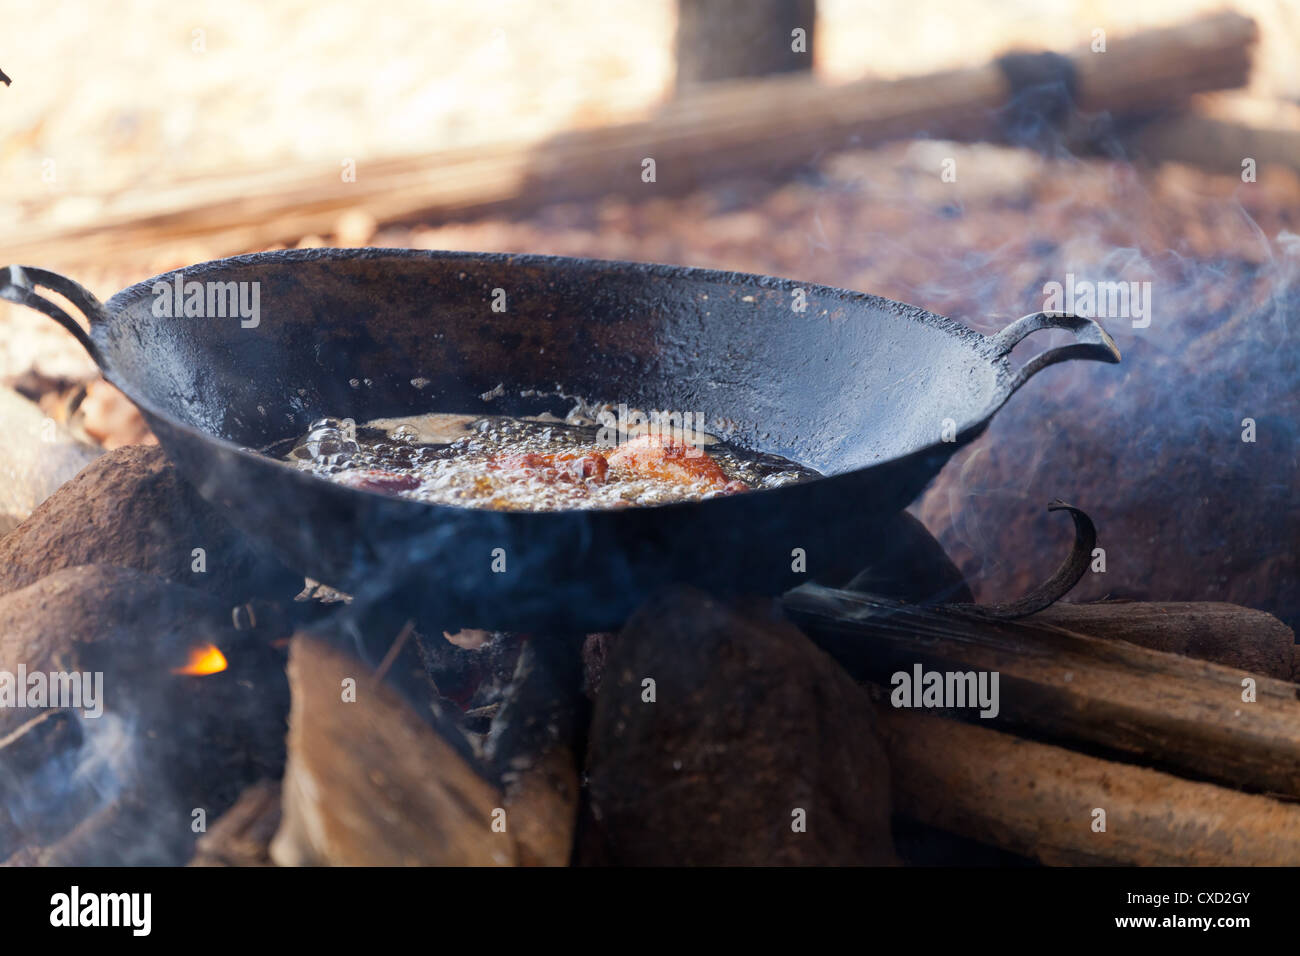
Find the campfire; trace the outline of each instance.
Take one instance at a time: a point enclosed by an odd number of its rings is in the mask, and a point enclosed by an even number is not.
[[[1259,25],[1222,13],[1154,29],[1059,53],[1000,52],[981,65],[826,85],[783,49],[763,67],[704,66],[685,37],[676,96],[654,115],[534,142],[385,160],[344,195],[316,168],[242,174],[121,208],[96,227],[54,222],[4,244],[4,326],[20,356],[27,309],[61,352],[4,374],[0,415],[14,441],[0,512],[0,859],[11,865],[331,866],[1290,865],[1300,858],[1300,609],[1293,319],[1300,304],[1300,179],[1283,130],[1249,140],[1263,159],[1249,180],[1235,152],[1187,145],[1231,125],[1193,98],[1248,82]],[[101,268],[118,243],[135,271]]]
[[[182,666],[173,669],[172,673],[195,676],[204,676],[219,673],[227,669],[228,663],[219,648],[211,644],[205,644],[191,649],[188,654],[186,663]]]

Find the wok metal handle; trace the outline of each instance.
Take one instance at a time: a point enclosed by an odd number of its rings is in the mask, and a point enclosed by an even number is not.
[[[1084,359],[1117,364],[1121,358],[1118,347],[1101,325],[1092,319],[1058,312],[1040,312],[1027,315],[1013,322],[988,340],[997,358],[1005,358],[1018,343],[1034,332],[1045,329],[1064,329],[1074,333],[1077,341],[1071,344],[1050,349],[1035,356],[1017,370],[1009,391],[1013,392],[1031,377],[1049,365],[1072,359]]]
[[[50,271],[28,266],[11,265],[0,271],[0,298],[40,311],[56,321],[73,335],[99,367],[103,367],[102,355],[89,333],[61,307],[36,291],[39,286],[63,295],[80,310],[92,329],[99,323],[107,323],[108,317],[106,309],[91,292],[75,281]]]
[[[984,605],[976,604],[947,604],[947,608],[990,620],[1011,620],[1027,616],[1053,605],[1077,585],[1089,568],[1097,540],[1096,528],[1091,519],[1084,511],[1056,498],[1048,506],[1049,511],[1067,511],[1074,521],[1075,539],[1071,552],[1050,578],[1015,601],[1005,604]]]

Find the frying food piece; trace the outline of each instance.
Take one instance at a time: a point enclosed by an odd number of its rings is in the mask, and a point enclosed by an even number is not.
[[[547,483],[590,481],[596,483],[605,483],[609,462],[599,453],[582,454],[570,453],[543,454],[539,453],[522,453],[496,456],[487,463],[487,470],[514,473],[523,478],[539,479]]]
[[[266,452],[320,478],[363,490],[431,504],[509,512],[615,509],[650,507],[710,499],[752,489],[770,488],[820,477],[815,471],[774,455],[749,452],[712,435],[697,439],[688,432],[653,429],[615,447],[608,444],[603,430],[587,419],[559,424],[554,419],[431,413],[395,419],[380,419],[359,427],[355,437],[345,433],[341,419],[318,419],[307,434],[279,441]]]
[[[375,470],[359,471],[344,472],[336,479],[341,483],[354,488],[388,494],[414,489],[422,483],[417,475]]]
[[[647,434],[626,443],[607,457],[610,466],[646,476],[685,484],[704,485],[713,490],[729,493],[749,490],[744,482],[729,479],[718,464],[701,449],[663,435]]]

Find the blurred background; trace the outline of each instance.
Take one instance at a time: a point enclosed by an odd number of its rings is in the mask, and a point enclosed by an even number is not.
[[[915,510],[988,601],[1020,593],[1064,550],[1066,533],[1042,508],[1060,495],[1094,515],[1110,560],[1076,595],[1233,601],[1276,611],[1294,626],[1300,607],[1296,546],[1297,312],[1300,290],[1300,5],[1292,0],[1156,0],[755,0],[305,3],[8,0],[0,66],[13,83],[1,89],[0,259],[64,271],[102,297],[149,276],[211,258],[280,247],[365,245],[544,253],[655,261],[788,276],[902,299],[989,332],[1043,306],[1043,284],[1067,278],[1152,282],[1152,325],[1106,322],[1126,356],[1120,370],[1069,365],[1037,379],[996,421],[989,435],[956,459]],[[16,391],[81,440],[107,447],[152,439],[130,405],[102,381],[70,336],[40,316],[0,303],[0,385]],[[1010,50],[1066,53],[1074,65],[1074,98],[1063,99],[1058,61],[1036,60],[1018,74],[995,63]],[[1240,440],[1245,417],[1260,423],[1255,443]],[[642,178],[644,157],[657,160],[656,180]]]

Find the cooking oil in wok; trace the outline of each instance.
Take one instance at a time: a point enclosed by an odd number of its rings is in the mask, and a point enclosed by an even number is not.
[[[325,479],[363,489],[431,503],[512,511],[618,508],[698,500],[820,478],[819,473],[781,457],[741,449],[702,432],[674,432],[647,428],[618,433],[615,439],[588,419],[529,418],[440,414],[375,420],[359,427],[338,419],[319,419],[302,438],[279,443],[264,452]]]

